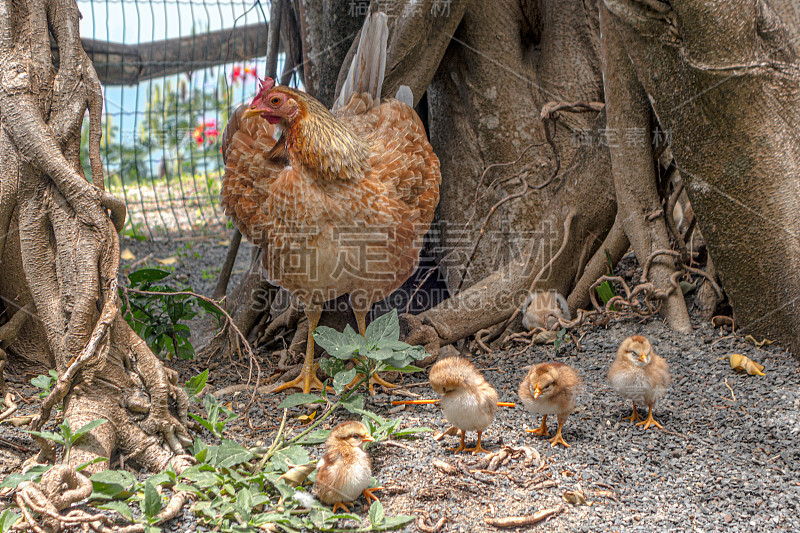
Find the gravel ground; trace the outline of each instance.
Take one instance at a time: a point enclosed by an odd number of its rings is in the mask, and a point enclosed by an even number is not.
[[[374,475],[386,488],[381,499],[388,515],[429,513],[431,524],[445,516],[443,531],[490,531],[483,518],[532,514],[541,509],[564,507],[562,512],[544,523],[526,529],[575,531],[800,531],[800,476],[800,450],[796,443],[799,431],[800,385],[797,360],[777,347],[756,348],[752,344],[696,323],[692,334],[673,333],[655,318],[644,322],[622,321],[581,331],[581,351],[570,341],[556,355],[552,346],[517,348],[472,357],[505,401],[517,401],[516,388],[532,363],[551,360],[568,363],[577,369],[587,385],[576,410],[565,425],[564,437],[572,446],[551,448],[547,440],[524,433],[524,428],[536,428],[541,421],[519,407],[502,409],[483,440],[488,449],[531,447],[545,462],[526,464],[523,456],[515,457],[494,472],[472,472],[485,467],[483,457],[455,454],[447,450],[458,443],[454,435],[437,442],[430,433],[418,438],[373,447]],[[672,392],[656,408],[655,417],[665,428],[646,431],[620,419],[630,414],[630,407],[607,386],[605,376],[619,343],[630,334],[643,334],[651,340],[655,351],[666,359],[674,376]],[[184,242],[123,241],[139,259],[152,252],[156,258],[179,257],[175,269],[198,293],[211,294],[216,276],[205,278],[200,273],[221,265],[226,249],[225,236],[193,241],[188,251]],[[270,442],[281,415],[276,407],[284,394],[257,397],[250,410],[252,429],[240,420],[233,424],[227,436],[247,445]],[[410,406],[390,414],[390,400],[408,397],[381,393],[368,400],[366,407],[385,416],[403,417],[405,427],[426,426],[443,432],[448,426],[438,406]],[[765,365],[765,378],[735,374],[723,356],[739,352]],[[235,365],[213,363],[210,382],[217,390],[242,380]],[[436,397],[421,375],[407,377],[403,389],[428,398]],[[205,361],[174,361],[184,381],[204,369]],[[588,505],[565,504],[563,494],[571,490],[584,490]],[[191,516],[184,515],[166,527],[174,532],[196,528]],[[240,412],[250,398],[246,393],[227,397]],[[457,472],[449,475],[433,466],[434,458],[454,466]],[[249,261],[249,253],[241,253],[234,272],[241,276]],[[265,355],[260,363],[267,376],[276,359]],[[5,467],[13,460],[1,446]],[[13,429],[16,443],[28,440]],[[364,515],[366,508],[357,503],[355,511]],[[474,445],[475,434],[469,434],[468,445]]]

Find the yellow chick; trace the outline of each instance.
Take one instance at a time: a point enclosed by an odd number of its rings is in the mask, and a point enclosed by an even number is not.
[[[523,304],[522,311],[522,324],[528,331],[538,328],[551,329],[558,323],[557,316],[566,320],[570,320],[571,316],[566,299],[556,291],[550,291],[538,290],[530,293]]]
[[[363,424],[357,421],[348,421],[339,424],[332,430],[325,443],[325,453],[319,462],[314,486],[316,494],[322,502],[333,505],[333,513],[340,507],[349,512],[346,502],[353,502],[362,493],[369,504],[370,499],[379,500],[372,492],[380,489],[381,487],[369,489],[372,473],[372,459],[361,447],[364,443],[374,441]]]
[[[610,386],[625,398],[632,400],[633,404],[633,411],[631,416],[624,419],[644,426],[645,430],[653,426],[663,429],[661,425],[653,417],[653,409],[658,400],[664,397],[671,383],[671,377],[667,364],[663,358],[653,352],[650,342],[644,337],[637,334],[624,340],[618,349],[615,360],[609,369],[608,380]],[[636,404],[642,405],[647,404],[649,411],[648,416],[645,420],[641,419],[636,410]]]
[[[470,451],[474,454],[488,451],[481,446],[482,435],[494,419],[497,408],[498,395],[495,390],[484,378],[473,363],[462,357],[455,356],[439,360],[432,367],[429,374],[430,385],[440,397],[440,404],[448,421],[460,431],[461,438],[459,447],[453,450],[456,454],[462,451]],[[465,449],[465,435],[466,431],[477,431],[478,436],[476,448]]]
[[[524,406],[530,413],[543,415],[541,426],[535,430],[525,430],[533,435],[549,435],[546,423],[548,415],[557,415],[558,427],[556,434],[550,441],[552,448],[557,444],[561,444],[566,447],[571,447],[563,440],[562,429],[570,413],[574,411],[577,397],[582,389],[583,382],[574,369],[567,365],[560,363],[541,363],[532,367],[520,385],[519,395]]]

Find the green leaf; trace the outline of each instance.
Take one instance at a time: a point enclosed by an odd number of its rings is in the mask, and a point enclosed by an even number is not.
[[[395,351],[404,351],[413,348],[413,346],[401,341],[380,340],[375,345],[377,349],[386,348],[391,349]]]
[[[144,497],[140,504],[142,512],[145,516],[151,519],[155,517],[158,514],[162,507],[162,500],[156,488],[152,483],[146,482],[144,486]]]
[[[72,439],[72,443],[76,442],[83,436],[92,430],[107,422],[107,420],[100,418],[102,419],[96,419],[80,427],[79,429],[75,430]]]
[[[128,521],[133,522],[134,520],[132,512],[129,506],[125,503],[121,501],[117,500],[112,500],[95,507],[102,509],[115,511]]]
[[[596,292],[603,302],[604,305],[616,295],[615,291],[613,287],[609,281],[604,281],[596,287]]]
[[[58,443],[63,445],[65,441],[62,435],[46,431],[32,431],[26,430],[24,431],[32,435],[38,436],[44,439],[54,441],[52,442]]]
[[[314,338],[316,343],[326,350],[328,354],[339,359],[350,359],[366,345],[366,341],[348,325],[341,333],[331,328],[323,326],[317,327],[314,332]]]
[[[220,445],[209,447],[209,454],[212,458],[208,459],[210,463],[218,467],[228,468],[248,461],[254,457],[250,451],[232,440],[223,439]]]
[[[345,370],[346,362],[345,360],[341,360],[333,357],[323,358],[319,361],[319,366],[326,375],[332,377],[341,371]]]
[[[349,397],[345,399],[340,400],[342,406],[348,411],[352,413],[357,413],[363,409],[364,403],[364,397],[359,394],[354,394]]]
[[[0,533],[5,533],[11,530],[12,525],[19,519],[20,515],[7,508],[0,516]]]
[[[310,403],[323,403],[324,401],[319,395],[307,393],[294,393],[285,398],[278,406],[279,409],[284,409]]]
[[[301,446],[296,445],[277,451],[271,459],[272,466],[277,471],[283,473],[288,470],[290,465],[302,465],[307,464],[311,461],[307,450]]]
[[[426,427],[415,427],[399,430],[398,430],[392,434],[392,436],[398,438],[415,435],[420,433],[429,432],[433,432],[434,430],[430,428]]]
[[[563,343],[566,332],[566,328],[561,328],[558,332],[556,336],[556,338],[554,342],[554,349],[557,353],[559,349],[561,344]]]
[[[374,501],[370,507],[369,512],[369,516],[370,522],[373,527],[380,527],[385,521],[385,516],[383,507],[380,501]]]
[[[40,375],[31,379],[31,384],[39,388],[49,391],[51,387],[54,380],[50,376],[46,375]]]
[[[386,517],[380,529],[388,530],[386,529],[393,529],[406,524],[416,519],[414,516],[404,515],[397,515],[399,516]]]
[[[76,471],[81,471],[85,469],[87,467],[93,464],[96,464],[101,462],[108,461],[108,458],[104,457],[96,457],[91,460],[83,463],[82,463],[76,467]]]
[[[302,439],[301,444],[318,444],[324,442],[330,434],[330,430],[316,430],[307,435]]]
[[[106,470],[93,474],[90,478],[93,485],[93,491],[89,499],[93,499],[106,500],[129,497],[132,493],[132,489],[137,482],[136,478],[129,472],[122,470]]]
[[[208,313],[218,317],[224,316],[223,315],[222,311],[216,306],[202,299],[198,299],[196,303]]]
[[[388,365],[384,367],[383,366],[382,371],[399,372],[405,373],[424,372],[424,369],[413,365],[407,365],[401,368],[396,367]]]
[[[132,285],[139,285],[143,283],[150,283],[162,280],[170,275],[171,273],[163,270],[151,268],[146,268],[144,269],[140,269],[129,274],[128,277]]]
[[[394,342],[399,340],[399,323],[397,310],[393,309],[392,311],[381,316],[376,319],[367,326],[365,334],[366,342],[376,344],[382,341]]]
[[[36,481],[38,482],[42,474],[50,469],[51,465],[36,465],[24,473],[12,473],[5,477],[0,485],[0,488],[15,487],[24,481]]]
[[[334,392],[338,395],[342,394],[345,389],[345,387],[351,383],[355,377],[357,372],[355,368],[350,368],[352,369],[342,371],[336,374],[334,378],[333,383]]]
[[[373,360],[382,361],[387,360],[395,356],[396,352],[390,348],[383,348],[376,350],[372,350],[366,353],[366,356]]]
[[[197,396],[205,387],[208,379],[209,373],[209,369],[206,369],[201,373],[197,375],[188,380],[185,384],[185,388],[190,397]]]

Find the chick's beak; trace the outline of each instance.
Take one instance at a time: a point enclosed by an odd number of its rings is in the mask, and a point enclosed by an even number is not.
[[[365,435],[362,439],[362,443],[367,442],[373,442],[376,440],[370,435]]]
[[[648,362],[647,361],[647,356],[645,352],[640,352],[639,356],[639,360],[644,363]]]
[[[538,398],[540,396],[541,392],[541,391],[537,385],[534,389],[534,393],[533,395],[534,399]]]

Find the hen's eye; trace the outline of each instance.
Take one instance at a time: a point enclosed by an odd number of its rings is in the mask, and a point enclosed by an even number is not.
[[[269,101],[271,105],[275,106],[280,104],[281,102],[281,101],[280,97],[276,96],[273,96]]]

